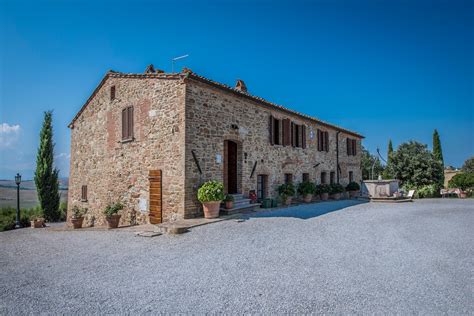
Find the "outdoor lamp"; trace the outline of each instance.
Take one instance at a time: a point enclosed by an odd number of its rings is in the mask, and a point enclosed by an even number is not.
[[[16,223],[15,228],[20,228],[20,190],[21,176],[18,172],[17,175],[15,177],[15,182],[17,186],[17,206],[16,219]]]

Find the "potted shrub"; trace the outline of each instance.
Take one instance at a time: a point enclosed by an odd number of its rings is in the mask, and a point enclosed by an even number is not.
[[[41,217],[37,215],[34,215],[30,217],[30,223],[32,228],[40,228],[44,227],[44,218]]]
[[[71,221],[73,225],[73,228],[76,229],[82,228],[83,221],[84,219],[84,215],[86,214],[87,210],[87,208],[82,208],[77,206],[73,206],[72,210],[72,214]]]
[[[108,204],[104,212],[108,226],[109,229],[117,228],[118,227],[121,216],[117,213],[124,208],[123,204],[119,202],[117,202],[115,203]]]
[[[215,218],[219,217],[219,210],[221,201],[224,199],[224,186],[221,182],[215,181],[207,181],[199,188],[198,193],[198,200],[203,204],[204,214],[204,218]]]
[[[318,191],[320,195],[320,199],[323,201],[329,200],[328,199],[330,191],[330,189],[329,185],[325,184],[321,184],[317,186],[317,191]]]
[[[344,189],[342,185],[335,183],[331,185],[330,186],[330,192],[331,198],[335,200],[339,200],[341,197],[341,193],[345,192],[344,191]]]
[[[234,198],[233,195],[227,194],[224,199],[226,209],[232,209],[233,207]]]
[[[315,192],[315,187],[314,183],[308,181],[304,181],[298,185],[298,191],[303,197],[304,202],[306,203],[310,203],[312,200],[313,196]]]
[[[295,189],[293,184],[291,183],[286,183],[288,184],[283,184],[278,187],[278,191],[281,199],[284,204],[286,205],[290,205],[292,201],[292,197],[293,197],[295,193]]]
[[[346,191],[349,192],[350,197],[352,198],[356,196],[360,189],[360,185],[356,182],[350,182],[346,187]]]

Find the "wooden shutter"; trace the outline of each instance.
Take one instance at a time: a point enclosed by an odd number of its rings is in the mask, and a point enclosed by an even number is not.
[[[283,119],[283,145],[286,146],[290,146],[291,144],[291,121],[288,119]]]
[[[301,131],[302,137],[302,148],[305,149],[306,147],[306,126],[304,125],[302,125]]]
[[[134,124],[133,113],[134,109],[132,106],[128,108],[128,139],[132,139],[134,135],[133,131],[134,129]]]
[[[325,136],[325,149],[327,153],[329,150],[329,136],[328,132],[324,132]]]
[[[84,184],[81,188],[81,200],[83,201],[87,201],[87,186],[85,185]]]
[[[357,141],[358,140],[354,139],[352,141],[352,154],[355,156],[357,152]]]
[[[302,148],[303,147],[302,143],[303,145],[303,132],[302,134],[303,129],[303,125],[297,125],[297,129],[298,133],[297,132],[298,137],[298,141],[297,143],[298,147]]]
[[[274,119],[272,115],[270,115],[269,122],[269,134],[270,144],[273,145],[274,145],[274,140],[273,133],[274,129],[273,125],[274,123]]]
[[[122,138],[123,140],[127,139],[128,133],[128,112],[127,108],[126,108],[122,110]]]
[[[114,100],[116,95],[116,87],[114,86],[112,86],[110,90],[110,100]]]
[[[351,147],[352,143],[352,140],[348,138],[346,140],[347,155],[350,156],[352,153]]]

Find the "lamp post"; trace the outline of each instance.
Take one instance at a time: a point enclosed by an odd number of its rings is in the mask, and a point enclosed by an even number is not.
[[[15,228],[20,228],[20,190],[21,176],[18,172],[17,175],[15,177],[15,182],[17,186],[17,206],[16,219],[16,223]]]

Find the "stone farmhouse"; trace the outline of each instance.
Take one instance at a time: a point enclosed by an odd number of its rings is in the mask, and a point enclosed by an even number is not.
[[[202,208],[196,197],[199,185],[208,179],[223,181],[227,194],[240,193],[246,196],[253,190],[259,199],[277,196],[276,186],[289,181],[296,183],[307,180],[319,183],[340,183],[344,185],[352,181],[361,182],[360,157],[362,135],[275,104],[249,93],[244,82],[240,79],[233,88],[201,76],[185,68],[179,73],[166,73],[149,65],[144,73],[132,74],[109,71],[104,77],[69,125],[71,132],[71,151],[68,205],[70,217],[72,206],[77,205],[88,209],[84,225],[102,225],[106,222],[102,212],[108,203],[120,201],[125,205],[120,224],[157,223],[178,219],[202,216]]]

